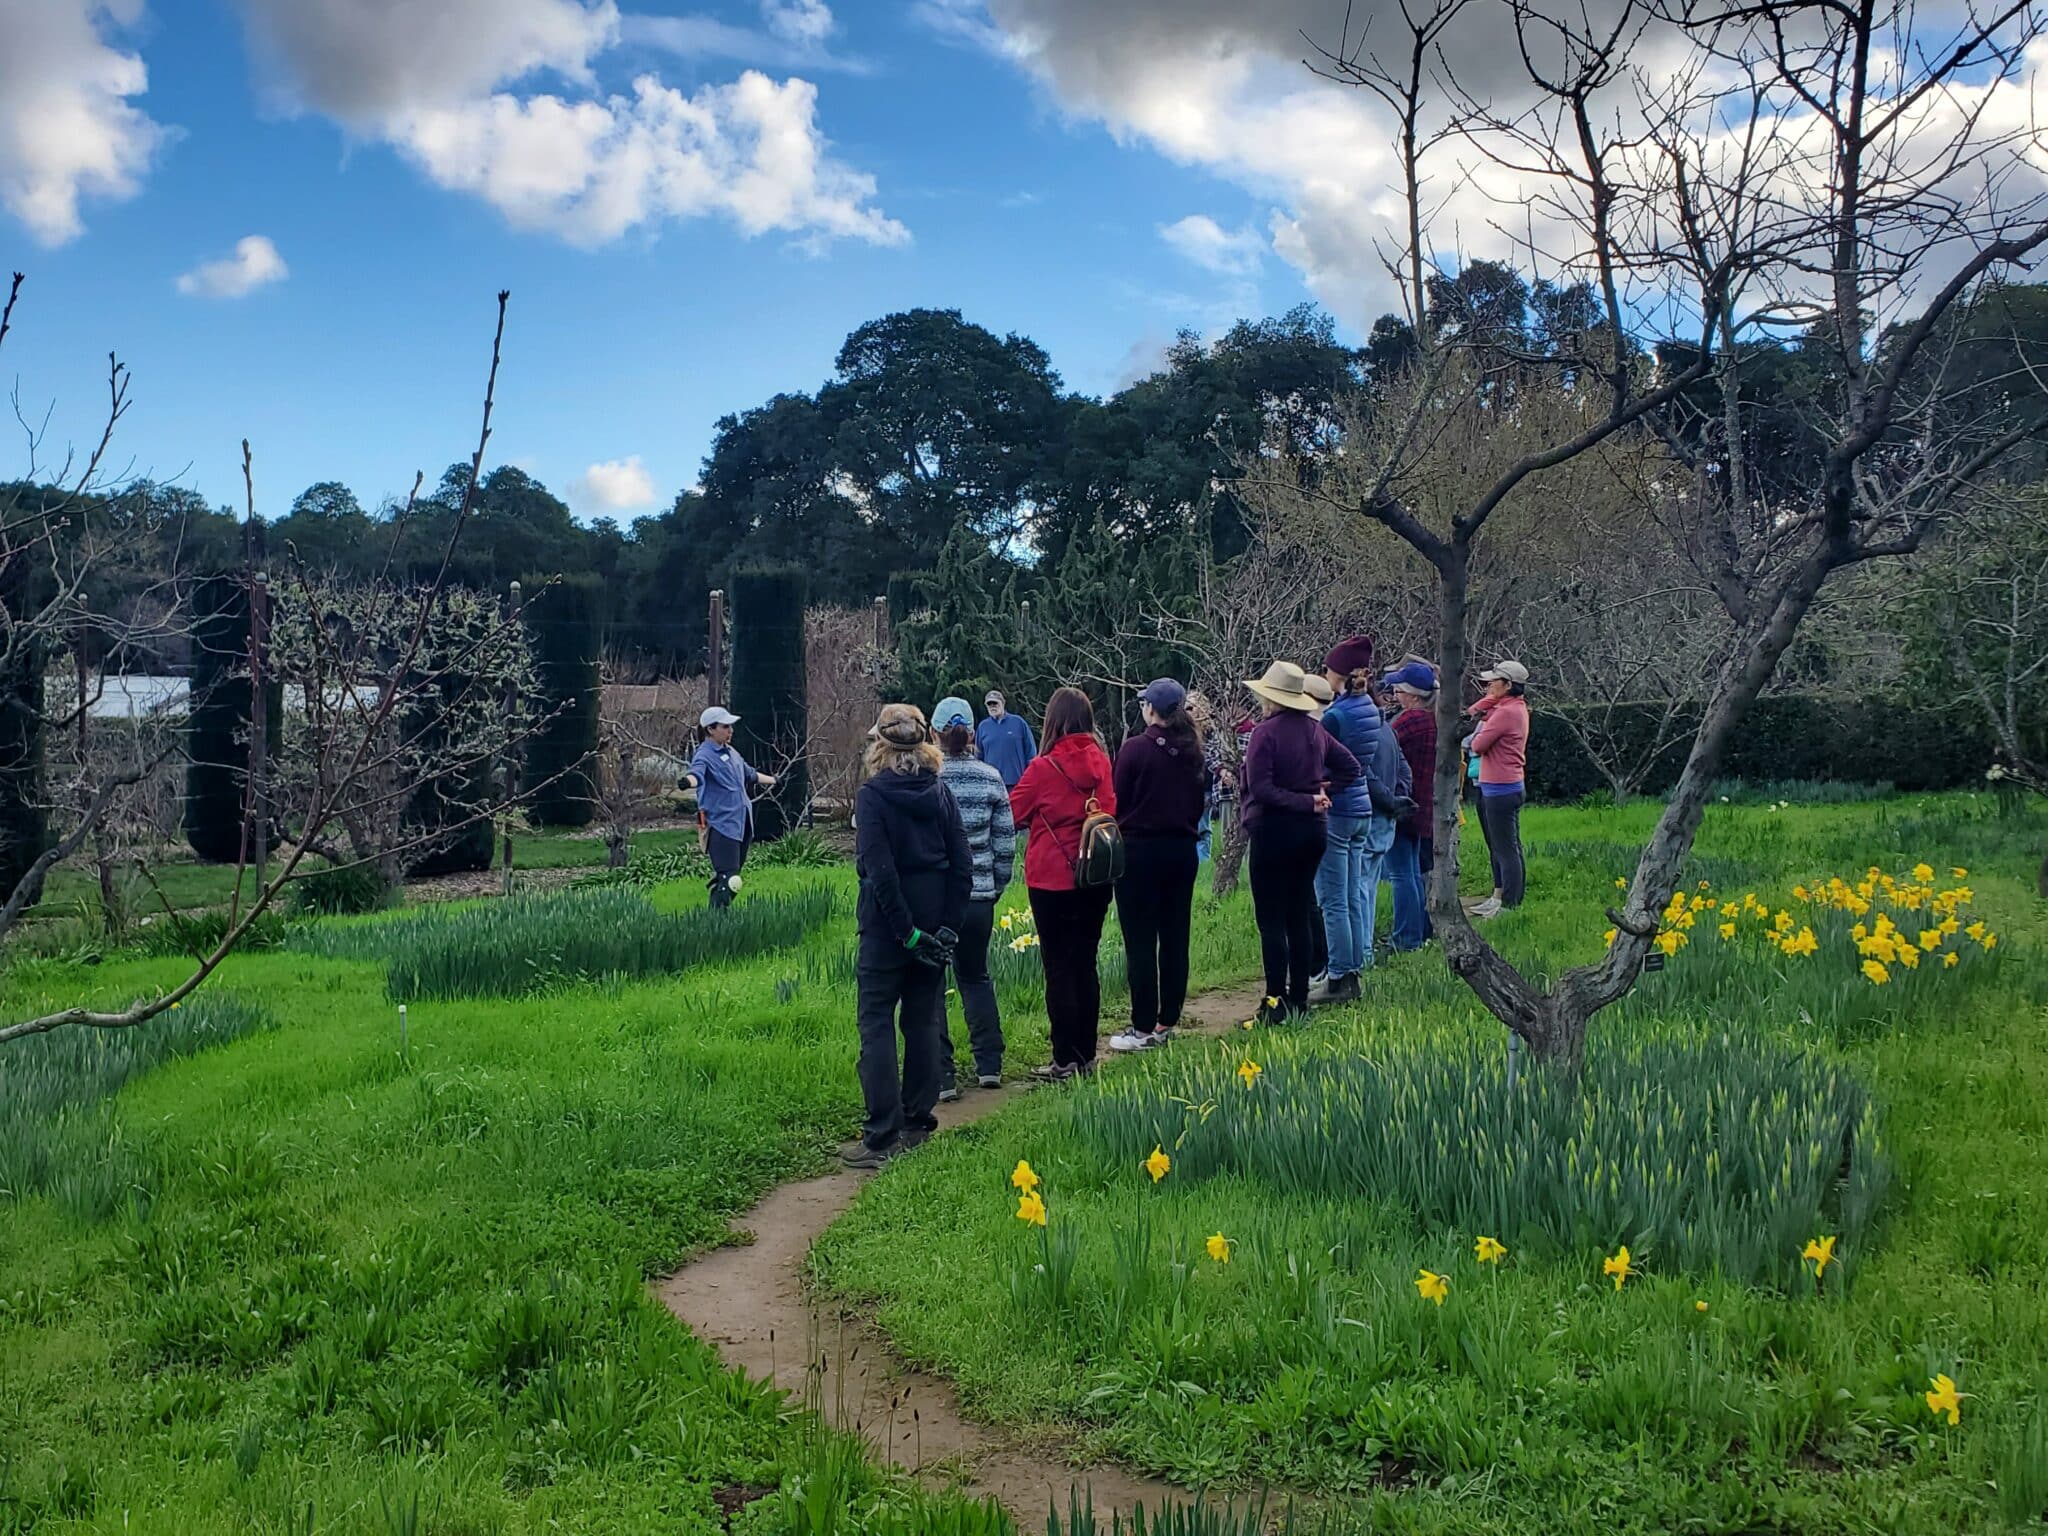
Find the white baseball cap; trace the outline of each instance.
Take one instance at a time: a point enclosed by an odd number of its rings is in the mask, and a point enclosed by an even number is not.
[[[1515,660],[1504,660],[1478,674],[1480,681],[1493,681],[1498,680],[1521,684],[1527,684],[1530,675],[1526,666]]]
[[[737,724],[740,718],[720,706],[714,705],[705,709],[700,716],[700,728],[707,729],[716,726]]]

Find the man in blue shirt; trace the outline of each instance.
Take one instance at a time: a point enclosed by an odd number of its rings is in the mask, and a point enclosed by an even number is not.
[[[1005,698],[1002,691],[991,689],[984,698],[987,717],[977,725],[975,733],[980,758],[1001,773],[1005,786],[1014,789],[1025,769],[1037,754],[1037,743],[1028,722],[1007,712]]]
[[[775,777],[755,771],[731,744],[738,717],[719,706],[711,706],[699,715],[704,737],[684,775],[683,785],[697,794],[700,824],[706,831],[706,846],[714,872],[710,884],[710,905],[714,908],[730,907],[752,836],[753,818],[749,787],[773,788]]]

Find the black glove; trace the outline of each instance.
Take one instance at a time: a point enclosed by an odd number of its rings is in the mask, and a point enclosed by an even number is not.
[[[1391,815],[1396,819],[1404,819],[1417,809],[1417,802],[1411,798],[1404,796],[1396,796],[1391,803]]]
[[[942,928],[933,933],[914,929],[908,946],[916,960],[935,969],[943,969],[951,963],[958,936],[950,928]]]

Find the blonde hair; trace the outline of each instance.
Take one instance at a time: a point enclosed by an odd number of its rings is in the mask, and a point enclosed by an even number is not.
[[[944,757],[921,711],[910,705],[891,704],[884,706],[869,734],[863,762],[869,776],[888,771],[911,775],[939,772]]]

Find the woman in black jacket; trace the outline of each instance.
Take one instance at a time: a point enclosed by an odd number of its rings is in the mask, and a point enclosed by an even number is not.
[[[856,796],[856,860],[859,879],[857,972],[860,1051],[858,1070],[867,1112],[862,1138],[841,1150],[848,1167],[871,1170],[929,1135],[938,1126],[933,1113],[940,1085],[940,1031],[936,1002],[971,892],[972,856],[954,799],[937,775],[943,758],[921,711],[907,704],[889,704],[878,716],[866,755],[867,777]],[[897,1037],[902,1036],[900,1080]]]

